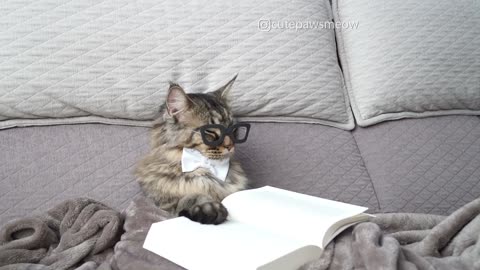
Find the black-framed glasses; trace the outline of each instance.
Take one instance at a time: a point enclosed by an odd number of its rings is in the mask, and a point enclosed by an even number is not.
[[[202,139],[205,144],[209,146],[216,147],[223,143],[224,139],[227,134],[231,138],[234,143],[243,143],[247,140],[250,128],[250,124],[246,123],[240,122],[227,127],[217,124],[211,124],[205,125],[197,129],[200,131]]]

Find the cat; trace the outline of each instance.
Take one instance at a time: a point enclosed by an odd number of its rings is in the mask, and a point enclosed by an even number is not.
[[[151,150],[139,163],[136,169],[137,180],[146,196],[152,198],[158,206],[176,216],[184,216],[194,221],[206,224],[220,224],[226,220],[228,212],[221,202],[223,198],[233,193],[247,188],[247,177],[239,162],[233,159],[235,145],[231,138],[225,136],[223,143],[215,147],[209,146],[204,143],[197,129],[207,124],[219,124],[228,127],[235,123],[229,104],[228,95],[236,78],[236,76],[226,84],[213,92],[201,94],[186,94],[183,88],[177,84],[170,83],[166,100],[159,110],[159,115],[153,122],[153,128],[151,134]],[[230,166],[225,181],[219,180],[207,169],[199,168],[191,172],[182,172],[182,166],[181,161],[183,148],[194,148],[207,158],[218,159],[230,158]],[[210,134],[217,137],[219,134]]]

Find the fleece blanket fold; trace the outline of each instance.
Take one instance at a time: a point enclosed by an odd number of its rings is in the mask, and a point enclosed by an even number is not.
[[[304,266],[302,270],[384,269],[403,270],[466,270],[480,269],[480,197],[462,207],[447,217],[431,215],[394,213],[390,214],[379,214],[370,222],[360,224],[342,234],[324,251],[320,259]]]
[[[122,231],[123,218],[121,214],[103,204],[90,199],[81,198],[64,201],[42,215],[12,220],[0,229],[0,270],[15,269],[54,269],[58,270],[67,269],[94,269],[102,262],[106,261],[113,251],[112,247],[117,242]]]
[[[115,250],[113,256],[99,267],[99,270],[127,270],[134,269],[138,270],[149,269],[163,270],[172,269],[183,269],[175,264],[147,250],[143,249],[143,243],[152,223],[163,221],[173,217],[167,212],[162,210],[155,206],[154,202],[144,197],[138,197],[132,201],[124,212],[125,221],[124,226],[124,233],[119,241],[115,246]]]
[[[122,221],[121,215],[102,204],[86,199],[70,200],[37,217],[26,218],[10,222],[0,230],[0,270],[19,269],[41,270],[50,269],[103,270],[143,270],[152,269],[173,270],[182,268],[142,248],[143,242],[151,224],[171,218],[169,214],[157,208],[151,200],[141,197],[132,201],[124,213],[125,218],[124,231],[119,241],[117,237],[121,231]],[[378,269],[393,270],[461,270],[480,269],[480,197],[462,207],[449,216],[397,213],[379,214],[369,222],[362,223],[342,233],[324,250],[319,259],[304,265],[300,270],[374,270]],[[114,251],[110,248],[115,243]]]
[[[349,270],[353,269],[370,270],[382,269],[387,270],[457,270],[480,269],[480,198],[462,207],[447,217],[434,215],[401,213],[379,214],[369,222],[362,223],[344,232],[331,243],[324,251],[319,259],[303,266],[300,270]],[[125,232],[121,240],[115,247],[114,255],[100,268],[111,270],[121,270],[134,269],[143,270],[152,269],[173,270],[182,268],[142,248],[143,242],[151,224],[169,218],[168,214],[155,207],[152,202],[144,198],[136,198],[125,211]]]

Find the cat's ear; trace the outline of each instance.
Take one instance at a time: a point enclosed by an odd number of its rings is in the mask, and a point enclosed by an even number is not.
[[[230,91],[231,90],[236,79],[238,75],[237,73],[232,79],[223,86],[213,92],[215,95],[223,99],[227,99],[228,96]]]
[[[178,84],[172,83],[170,83],[170,85],[167,96],[166,101],[167,112],[170,116],[174,116],[186,111],[190,106],[191,105],[190,100],[185,92],[182,87],[181,88]]]

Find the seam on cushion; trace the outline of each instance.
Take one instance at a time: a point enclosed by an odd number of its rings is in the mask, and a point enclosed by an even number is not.
[[[151,123],[152,119],[140,120],[132,120],[116,118],[109,118],[97,116],[78,116],[80,117],[58,118],[32,119],[16,119],[0,121],[0,130],[19,127],[36,126],[49,126],[56,125],[79,124],[95,123],[100,124],[104,124],[126,126],[151,127]],[[315,118],[291,116],[273,116],[269,117],[265,116],[248,116],[244,117],[240,116],[236,119],[243,121],[248,121],[260,123],[293,123],[316,124],[328,126],[345,130],[351,130],[355,127],[349,123],[345,124],[345,123],[336,122]]]
[[[460,115],[473,116],[480,115],[480,110],[456,109],[454,110],[443,110],[431,111],[417,112],[387,113],[383,114],[364,120],[361,124],[359,123],[360,126],[365,127],[373,125],[381,122],[409,118],[415,119],[416,118],[435,117],[439,116]]]
[[[349,95],[343,68],[343,64],[341,63],[340,54],[338,47],[339,38],[337,35],[335,27],[333,30],[333,34],[336,52],[337,64],[338,71],[340,72],[340,77],[343,97],[345,102],[345,107],[347,115],[347,123],[351,123],[352,128],[349,130],[353,130],[355,127],[355,121],[354,114],[352,109]],[[329,0],[327,4],[329,12],[329,19],[335,22],[335,18],[332,0]],[[342,43],[343,46],[343,40]]]
[[[362,116],[360,111],[357,106],[351,83],[350,68],[346,55],[345,44],[344,40],[342,36],[342,28],[334,28],[337,42],[336,43],[337,50],[338,54],[338,58],[341,64],[346,91],[347,96],[349,100],[349,104],[353,113],[353,117],[354,121],[358,123],[364,120]],[[333,0],[333,5],[332,10],[334,21],[341,21],[339,11],[338,2],[341,0]]]
[[[337,34],[337,30],[335,27],[333,31],[336,51],[337,63],[337,67],[339,68],[342,86],[342,91],[344,98],[345,103],[345,107],[347,114],[347,119],[348,117],[347,123],[351,123],[353,127],[349,130],[354,130],[356,123],[349,92],[349,87],[347,87],[347,76],[350,80],[350,76],[345,74],[345,69],[342,62],[341,58],[341,54],[339,46],[340,41],[344,52],[344,44],[343,39],[340,38],[341,32]],[[333,21],[336,21],[336,17],[340,17],[335,15],[336,13],[336,9],[338,5],[335,0],[329,0],[329,9],[330,13],[329,14]],[[347,67],[349,63],[345,61]]]
[[[359,153],[365,169],[368,176],[373,189],[374,194],[377,201],[377,206],[380,213],[382,211],[382,207],[381,207],[379,198],[378,197],[374,182],[369,171],[368,167],[362,154],[362,152],[358,145],[358,143],[356,139],[353,131],[350,131],[351,134],[356,147]]]

